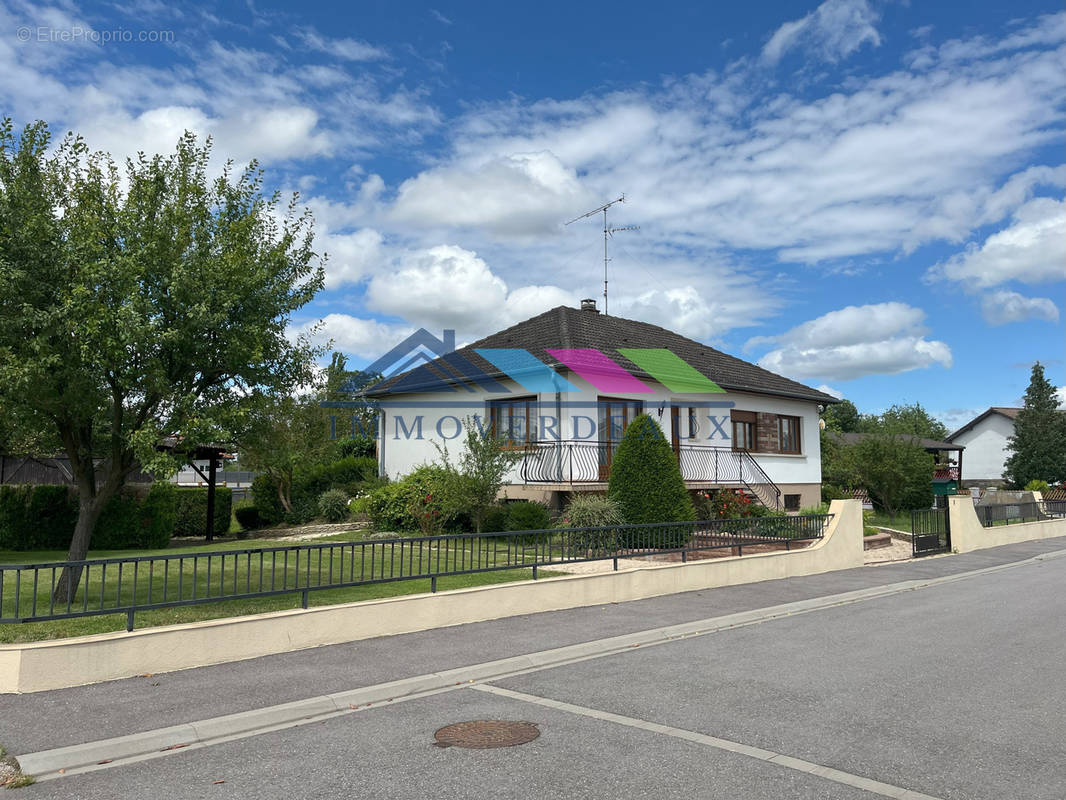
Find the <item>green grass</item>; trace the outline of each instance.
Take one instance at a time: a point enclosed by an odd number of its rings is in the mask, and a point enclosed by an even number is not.
[[[166,598],[211,598],[237,591],[256,590],[259,584],[260,559],[255,552],[264,548],[294,546],[293,542],[261,539],[223,542],[153,551],[93,551],[90,559],[156,555],[187,555],[183,562],[172,561],[169,569],[138,567],[136,588],[128,565],[124,566],[121,587],[116,564],[105,570],[97,564],[83,576],[71,608],[107,609],[131,603],[161,602],[166,591]],[[263,590],[269,589],[271,573],[276,587],[298,588],[367,578],[424,574],[431,561],[436,572],[471,569],[532,560],[533,553],[515,554],[493,540],[483,539],[460,546],[412,551],[411,546],[388,546],[376,543],[371,547],[352,549],[335,549],[332,564],[325,549],[319,566],[318,550],[313,552],[309,582],[307,568],[307,551],[301,551],[299,565],[291,551],[286,565],[284,553],[263,556]],[[298,608],[302,601],[301,592],[273,596],[230,600],[136,612],[135,625],[140,628]],[[125,629],[126,613],[0,626],[0,643],[24,642],[84,635]],[[428,577],[386,583],[309,591],[309,605],[327,605],[431,591]],[[438,591],[533,578],[531,569],[514,569],[438,578]],[[35,592],[31,573],[23,576],[19,588],[19,615],[31,615],[35,597],[38,614],[49,612],[51,571]],[[63,560],[63,552],[0,552],[0,564],[29,564]],[[2,616],[15,616],[14,582],[9,575],[2,590]],[[363,531],[352,531],[312,542],[362,541]],[[210,557],[200,554],[206,551],[221,553]],[[543,577],[560,574],[541,571]],[[424,561],[419,567],[418,552]]]
[[[909,532],[911,528],[911,510],[905,510],[901,511],[893,518],[883,511],[875,510],[867,520],[867,524],[876,527],[886,527],[906,532]]]
[[[22,788],[34,784],[36,779],[32,776],[26,775],[19,769],[16,761],[9,757],[5,748],[0,745],[0,760],[6,761],[18,771],[10,782],[6,784],[5,788],[12,789]]]

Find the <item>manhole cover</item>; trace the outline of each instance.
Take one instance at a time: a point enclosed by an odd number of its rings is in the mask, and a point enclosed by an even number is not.
[[[539,737],[540,731],[533,723],[496,720],[478,720],[459,723],[443,727],[435,732],[436,746],[443,747],[452,746],[477,749],[498,748],[525,744]]]

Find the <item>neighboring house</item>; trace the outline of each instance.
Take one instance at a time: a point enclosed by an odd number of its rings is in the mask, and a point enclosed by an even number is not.
[[[948,436],[947,441],[966,446],[966,468],[962,475],[962,480],[969,485],[1000,485],[1004,483],[1002,476],[1008,455],[1007,444],[1008,438],[1013,436],[1015,421],[1021,408],[1012,407],[992,407]]]
[[[394,479],[439,458],[437,446],[450,444],[453,458],[461,444],[462,427],[467,421],[490,426],[503,445],[521,451],[521,457],[507,479],[506,496],[559,504],[568,491],[604,491],[623,428],[638,414],[646,412],[656,419],[677,455],[685,483],[692,489],[735,487],[748,489],[768,506],[794,510],[820,502],[819,413],[836,398],[657,326],[600,313],[590,299],[579,308],[558,307],[367,388],[363,394],[379,404],[378,450],[380,473]]]
[[[934,457],[934,464],[931,476],[931,480],[934,497],[939,498],[956,494],[961,485],[961,481],[964,446],[948,441],[940,441],[906,434],[905,438],[920,446]],[[830,436],[845,445],[850,445],[877,434],[828,432]],[[942,505],[947,502],[938,499],[938,504]]]

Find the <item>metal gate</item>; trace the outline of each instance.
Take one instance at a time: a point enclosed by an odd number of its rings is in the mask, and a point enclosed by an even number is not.
[[[951,552],[950,529],[948,509],[912,510],[911,526],[912,542],[912,552],[915,557],[947,552]]]

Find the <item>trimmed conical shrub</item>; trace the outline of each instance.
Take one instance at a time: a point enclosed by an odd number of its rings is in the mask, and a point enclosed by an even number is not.
[[[685,522],[695,520],[695,511],[681,474],[677,458],[660,428],[650,416],[643,414],[636,417],[627,427],[612,460],[608,488],[608,497],[618,501],[627,524]],[[626,535],[630,547],[681,547],[687,542],[691,534],[690,526],[680,526],[675,529],[650,530]]]

